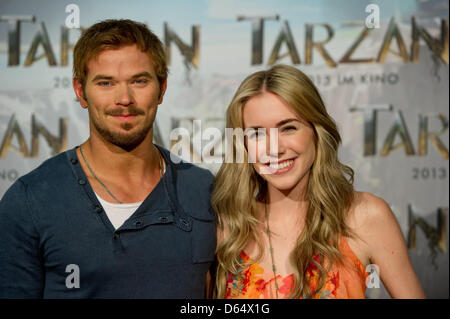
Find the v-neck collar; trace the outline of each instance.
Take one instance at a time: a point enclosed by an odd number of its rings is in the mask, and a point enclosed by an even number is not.
[[[98,213],[106,228],[113,233],[133,229],[133,230],[144,227],[151,223],[155,223],[154,215],[173,215],[173,218],[166,218],[160,219],[165,222],[174,222],[176,226],[185,231],[190,231],[192,227],[192,218],[186,214],[179,204],[177,196],[176,177],[176,169],[170,158],[170,152],[159,146],[155,145],[163,156],[166,165],[166,169],[164,174],[158,183],[134,213],[116,230],[107,216],[104,212],[101,204],[97,198],[80,164],[80,160],[76,152],[76,147],[66,152],[78,185],[83,188],[85,194],[92,204],[92,208],[94,212]]]

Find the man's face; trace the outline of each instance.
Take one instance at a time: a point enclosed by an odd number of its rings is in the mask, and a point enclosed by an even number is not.
[[[97,136],[110,143],[127,150],[132,150],[143,142],[146,138],[151,140],[153,123],[156,115],[157,107],[162,101],[166,86],[166,81],[160,87],[155,71],[153,63],[148,54],[140,51],[136,45],[132,45],[114,49],[107,49],[101,52],[97,57],[90,60],[87,65],[88,69],[84,90],[80,83],[74,78],[74,88],[82,106],[88,109],[89,113],[91,136]]]

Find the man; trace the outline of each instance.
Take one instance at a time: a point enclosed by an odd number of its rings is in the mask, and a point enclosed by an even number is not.
[[[152,143],[153,132],[152,127],[158,106],[162,102],[167,84],[167,68],[162,43],[145,25],[128,20],[106,20],[92,26],[83,33],[74,49],[74,74],[73,87],[82,107],[88,109],[90,125],[90,137],[82,145],[52,158],[30,173],[18,179],[6,193],[0,203],[0,298],[203,298],[205,291],[205,278],[214,256],[215,244],[215,218],[209,203],[209,195],[213,177],[209,171],[185,163],[173,164],[168,151]]]

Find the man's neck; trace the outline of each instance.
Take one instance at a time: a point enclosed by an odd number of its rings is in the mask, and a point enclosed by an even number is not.
[[[116,175],[127,177],[126,176],[136,175],[145,176],[157,166],[159,165],[159,152],[152,142],[151,135],[139,145],[131,151],[127,151],[120,147],[107,142],[101,141],[90,137],[82,146],[85,153],[89,154],[89,161],[100,170],[104,170],[112,172]]]
[[[87,141],[80,146],[87,161],[82,158],[79,148],[77,151],[79,158],[83,160],[82,167],[94,191],[104,199],[111,202],[116,202],[105,191],[102,183],[122,202],[135,202],[144,200],[160,180],[160,154],[158,149],[152,144],[152,136],[148,136],[141,144],[131,151],[127,151],[117,146],[95,138],[91,136]],[[100,179],[101,183],[97,180]]]

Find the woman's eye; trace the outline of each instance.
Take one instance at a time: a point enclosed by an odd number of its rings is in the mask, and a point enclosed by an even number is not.
[[[264,135],[264,130],[256,130],[252,132],[249,136],[249,138],[254,139],[259,139],[263,137],[264,137],[265,133]]]
[[[294,126],[286,126],[288,127],[283,127],[282,131],[284,132],[287,131],[292,131],[298,129]]]

